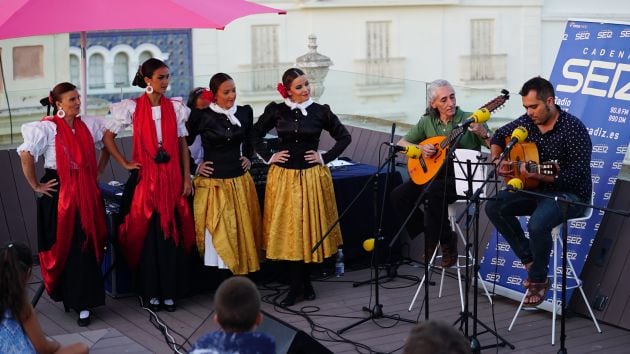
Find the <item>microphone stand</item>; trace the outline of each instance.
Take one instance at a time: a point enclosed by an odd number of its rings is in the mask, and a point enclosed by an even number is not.
[[[356,322],[337,331],[337,334],[341,334],[346,331],[370,320],[385,318],[415,324],[418,322],[391,315],[384,314],[380,303],[379,290],[379,282],[378,245],[382,239],[382,227],[385,204],[387,200],[387,191],[389,184],[389,173],[394,170],[393,164],[396,153],[393,143],[390,144],[389,155],[385,161],[379,166],[375,174],[370,177],[359,192],[316,244],[312,247],[312,252],[315,252],[332,230],[352,207],[368,186],[372,183],[375,195],[374,202],[375,203],[374,210],[376,216],[379,212],[377,207],[378,181],[378,175],[385,165],[389,165],[388,172],[385,178],[385,185],[380,213],[379,223],[375,237],[375,246],[373,252],[373,270],[375,277],[374,281],[375,287],[375,304],[373,308],[363,307],[363,311],[369,312],[368,316]],[[395,130],[395,124],[393,122],[391,140],[393,141]]]
[[[565,314],[567,301],[566,296],[567,262],[568,252],[568,224],[567,213],[569,205],[576,205],[609,212],[626,217],[630,216],[630,212],[604,207],[597,206],[587,203],[573,201],[557,196],[548,195],[528,190],[517,189],[511,186],[507,186],[508,190],[514,191],[516,192],[548,199],[552,199],[559,203],[563,221],[562,224],[562,245],[563,249],[562,260],[562,282],[561,286],[562,290],[561,305],[561,310],[562,314],[561,319],[560,342],[560,348],[558,351],[559,354],[566,354],[567,350],[565,346],[566,334],[566,327],[565,322],[566,318]]]
[[[455,149],[462,137],[467,126],[465,124],[464,126],[455,128],[461,130],[454,138],[447,150],[447,155],[436,173],[425,186],[420,194],[417,198],[413,206],[397,232],[393,237],[388,246],[392,248],[413,215],[416,209],[418,209],[425,196],[431,191],[434,181],[445,172],[446,167],[451,160],[452,162]],[[424,249],[424,256],[425,262],[424,276],[427,283],[424,288],[425,292],[425,320],[429,321],[429,291],[428,287],[429,283],[429,266],[430,258],[428,247],[428,238],[425,232]]]

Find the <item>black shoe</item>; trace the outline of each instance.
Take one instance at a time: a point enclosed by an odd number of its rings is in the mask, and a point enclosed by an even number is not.
[[[176,310],[176,306],[174,303],[170,305],[164,304],[163,305],[164,309],[168,312],[175,312]]]
[[[310,282],[304,285],[304,300],[311,301],[316,299],[316,295],[313,287],[311,283]]]
[[[289,291],[286,297],[280,302],[280,306],[285,307],[293,306],[293,305],[300,300],[298,300],[298,296],[295,292]]]
[[[161,309],[161,308],[160,304],[153,304],[149,303],[149,306],[148,306],[151,311],[155,312],[159,312]]]
[[[78,326],[83,327],[84,327],[88,326],[91,322],[91,315],[87,315],[89,316],[85,318],[78,318],[77,321]]]

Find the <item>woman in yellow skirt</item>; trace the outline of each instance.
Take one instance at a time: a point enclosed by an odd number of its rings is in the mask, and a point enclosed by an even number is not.
[[[336,253],[343,240],[338,224],[315,252],[311,252],[312,248],[335,221],[338,216],[331,174],[326,164],[338,157],[351,142],[350,134],[328,105],[322,105],[312,101],[308,79],[302,70],[292,67],[284,73],[278,90],[284,99],[283,103],[270,103],[254,126],[254,146],[259,155],[270,165],[265,193],[263,225],[263,243],[268,259],[289,261],[290,290],[280,304],[285,307],[293,305],[302,299],[313,300],[316,296],[310,280],[310,276],[306,263],[319,263]],[[278,152],[272,153],[265,148],[263,137],[275,127],[279,140]],[[317,151],[322,130],[327,130],[336,142],[330,150],[321,154]]]
[[[253,121],[253,109],[249,106],[235,106],[236,88],[233,79],[225,73],[217,73],[210,79],[210,104],[207,108],[193,110],[188,121],[188,141],[190,145],[200,135],[203,149],[203,161],[199,165],[193,182],[195,191],[193,205],[197,246],[206,266],[213,266],[222,269],[228,269],[234,274],[245,274],[259,270],[259,253],[261,249],[261,213],[254,182],[248,171],[251,165],[249,158],[253,152],[250,140]]]

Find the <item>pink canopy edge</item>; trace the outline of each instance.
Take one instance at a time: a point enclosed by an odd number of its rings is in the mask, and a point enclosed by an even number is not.
[[[63,33],[93,31],[144,29],[216,28],[221,30],[230,22],[240,17],[253,14],[272,13],[284,14],[284,11],[242,0],[0,0],[0,39]]]

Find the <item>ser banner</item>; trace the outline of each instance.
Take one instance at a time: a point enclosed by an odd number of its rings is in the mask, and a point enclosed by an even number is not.
[[[591,162],[594,204],[598,206],[606,206],[609,200],[630,141],[630,51],[630,23],[607,23],[583,21],[568,21],[550,78],[555,87],[557,104],[563,109],[580,118],[588,129],[592,142],[592,158]],[[481,262],[482,279],[490,284],[496,282],[497,293],[520,301],[524,292],[522,282],[527,276],[523,266],[500,234],[498,238],[492,236]],[[585,221],[570,222],[568,234],[568,255],[577,274],[581,273],[604,212],[594,211],[591,218]],[[547,300],[541,307],[551,311],[551,292],[548,292]],[[561,261],[555,273],[561,275]],[[568,278],[567,287],[576,284]],[[571,288],[566,292],[569,299],[572,293]],[[526,221],[523,217],[522,223],[526,231]],[[550,266],[554,260],[551,256]]]

